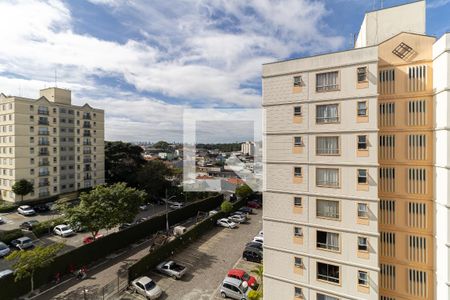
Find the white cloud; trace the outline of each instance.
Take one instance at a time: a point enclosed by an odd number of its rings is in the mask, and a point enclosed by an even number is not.
[[[107,137],[113,139],[135,140],[139,138],[164,138],[164,132],[175,137],[175,131],[181,129],[181,106],[164,103],[157,99],[144,97],[136,93],[124,93],[117,88],[98,84],[93,77],[116,77],[133,86],[140,92],[161,93],[187,105],[192,102],[206,106],[233,106],[258,107],[260,103],[260,72],[262,63],[288,57],[295,53],[334,50],[344,45],[342,37],[325,34],[328,30],[322,22],[327,13],[323,3],[305,0],[251,0],[247,1],[229,0],[187,0],[159,1],[95,0],[89,1],[106,9],[131,32],[138,33],[143,37],[118,42],[78,33],[70,8],[67,3],[59,0],[35,1],[28,0],[0,1],[0,28],[9,28],[0,32],[0,72],[7,72],[24,79],[13,79],[11,75],[0,75],[0,92],[36,97],[38,89],[52,84],[54,80],[54,71],[57,70],[59,85],[73,89],[75,95],[107,110]],[[76,20],[84,23],[90,20]]]
[[[450,4],[450,0],[431,0],[427,2],[427,7],[430,8],[437,8],[445,5]]]

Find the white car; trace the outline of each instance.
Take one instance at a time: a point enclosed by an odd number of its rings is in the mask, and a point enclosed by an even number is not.
[[[228,228],[236,228],[238,225],[234,222],[226,218],[222,218],[217,221],[217,225]]]
[[[30,206],[28,205],[22,205],[21,207],[20,205],[17,211],[20,214],[26,216],[31,216],[36,214],[35,210]]]
[[[237,214],[230,216],[228,219],[236,223],[245,223],[247,219],[245,216]]]
[[[256,236],[253,238],[253,242],[257,242],[258,243],[263,244],[264,238],[261,236]]]
[[[263,237],[263,231],[262,230],[260,231],[259,232],[257,236]]]
[[[172,204],[169,206],[171,209],[179,209],[183,207],[183,204],[182,203],[178,203],[176,202]]]
[[[153,280],[146,276],[145,276],[135,279],[131,284],[134,291],[140,294],[148,299],[156,299],[160,297],[162,293],[162,290]]]
[[[60,225],[55,226],[53,230],[54,234],[55,234],[62,237],[66,237],[70,236],[74,234],[74,232],[68,225],[62,224]]]

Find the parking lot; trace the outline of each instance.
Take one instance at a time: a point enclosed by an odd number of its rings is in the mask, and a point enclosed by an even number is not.
[[[32,232],[27,231],[23,231],[25,236],[32,238],[35,246],[40,245],[47,245],[58,242],[64,242],[65,246],[60,252],[63,253],[83,245],[83,239],[88,236],[91,236],[89,232],[78,233],[72,236],[64,238],[51,234],[40,237],[42,238],[37,239]],[[23,216],[15,212],[0,215],[5,221],[5,224],[0,225],[0,231],[5,230],[17,229],[21,223],[31,220],[37,220],[41,222],[48,220],[55,219],[62,216],[53,211],[45,213],[39,213],[33,216]],[[150,205],[148,209],[140,212],[136,218],[136,220],[143,218],[147,218],[165,212],[165,205]],[[13,262],[0,258],[0,270],[11,269]],[[108,231],[102,229],[99,234],[106,235],[118,230],[116,228]]]
[[[242,224],[236,229],[221,228],[217,227],[181,252],[174,255],[171,259],[188,267],[187,273],[181,280],[175,280],[160,274],[155,271],[150,272],[148,276],[154,280],[161,287],[164,292],[160,299],[177,299],[188,300],[211,299],[221,299],[219,292],[220,285],[229,269],[234,268],[242,268],[248,272],[257,265],[253,263],[244,261],[241,258],[245,244],[251,240],[262,229],[261,210],[255,210],[256,214],[252,215],[250,221],[246,224]],[[143,297],[129,292],[125,292],[120,299],[144,299]]]

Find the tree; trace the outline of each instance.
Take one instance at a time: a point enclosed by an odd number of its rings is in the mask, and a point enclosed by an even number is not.
[[[146,162],[143,157],[143,149],[140,147],[129,143],[117,142],[106,142],[105,147],[105,168],[106,182],[109,184],[113,184],[119,182],[124,182],[133,187],[136,187],[136,173]]]
[[[141,189],[147,192],[148,195],[153,196],[158,196],[163,197],[166,189],[170,188],[171,183],[165,178],[173,174],[172,172],[162,161],[156,160],[154,161],[149,161],[135,174],[137,186]]]
[[[256,275],[257,277],[258,282],[260,283],[259,286],[259,290],[262,290],[263,284],[263,265],[260,264],[250,271],[250,272]]]
[[[256,291],[255,290],[251,290],[251,292],[250,290],[247,296],[248,300],[258,300],[262,299],[262,292],[260,290]]]
[[[223,203],[222,201],[221,207],[221,211],[225,213],[229,213],[233,210],[233,206],[231,202],[229,201],[224,201]]]
[[[170,149],[170,148],[169,144],[165,141],[159,141],[153,145],[154,148],[163,150],[165,151]]]
[[[146,197],[146,193],[133,188],[127,187],[125,183],[118,183],[110,186],[99,186],[87,193],[82,193],[80,197],[80,204],[74,207],[70,207],[67,203],[59,203],[59,209],[63,212],[69,223],[73,226],[81,226],[87,228],[94,239],[101,229],[110,229],[124,223],[131,223],[139,211],[139,207],[144,201]]]
[[[59,251],[63,248],[64,244],[60,243],[56,243],[48,246],[36,246],[34,249],[25,251],[15,251],[6,257],[6,260],[11,261],[15,261],[13,265],[13,269],[15,270],[15,282],[23,278],[30,277],[31,283],[31,292],[35,291],[34,290],[34,275],[37,270],[44,267],[52,262],[56,256]]]
[[[236,195],[240,197],[241,199],[249,196],[254,193],[253,192],[253,191],[247,184],[243,184],[245,185],[242,185],[237,188],[236,189]]]
[[[18,181],[12,186],[12,191],[16,194],[21,196],[21,201],[23,201],[24,196],[34,191],[34,187],[32,183],[25,179],[22,179]]]

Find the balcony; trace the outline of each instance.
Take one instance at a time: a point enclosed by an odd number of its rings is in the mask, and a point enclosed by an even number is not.
[[[39,164],[37,165],[42,166],[49,166],[50,162],[48,161],[39,161]]]
[[[83,119],[90,120],[91,120],[91,115],[89,114],[83,114]]]
[[[50,172],[48,171],[42,171],[44,172],[39,172],[39,176],[42,177],[49,176]]]
[[[38,122],[39,125],[49,125],[49,121],[47,120],[40,119]]]
[[[84,176],[83,179],[86,180],[91,180],[92,178],[92,176]]]
[[[43,146],[51,144],[48,142],[50,141],[41,140],[39,142],[38,140],[38,145],[43,145]]]
[[[84,132],[83,135],[85,137],[90,137],[91,135],[91,133],[89,132]]]
[[[49,115],[49,111],[47,110],[38,109],[38,114],[41,115]]]
[[[89,141],[85,141],[84,140],[83,145],[91,145],[93,144]]]
[[[83,128],[91,128],[91,125],[89,123],[85,123],[84,125],[83,123]]]
[[[44,181],[46,182],[39,182],[39,187],[46,187],[50,185],[50,182],[48,181]]]
[[[39,156],[49,156],[50,155],[48,151],[40,151],[39,154]]]
[[[87,167],[83,168],[83,171],[86,172],[91,172],[92,170],[92,168],[90,167]]]
[[[40,131],[39,130],[38,135],[48,135],[51,133],[48,131]]]
[[[92,161],[92,159],[90,158],[85,158],[84,160],[83,158],[83,163],[91,163]]]

